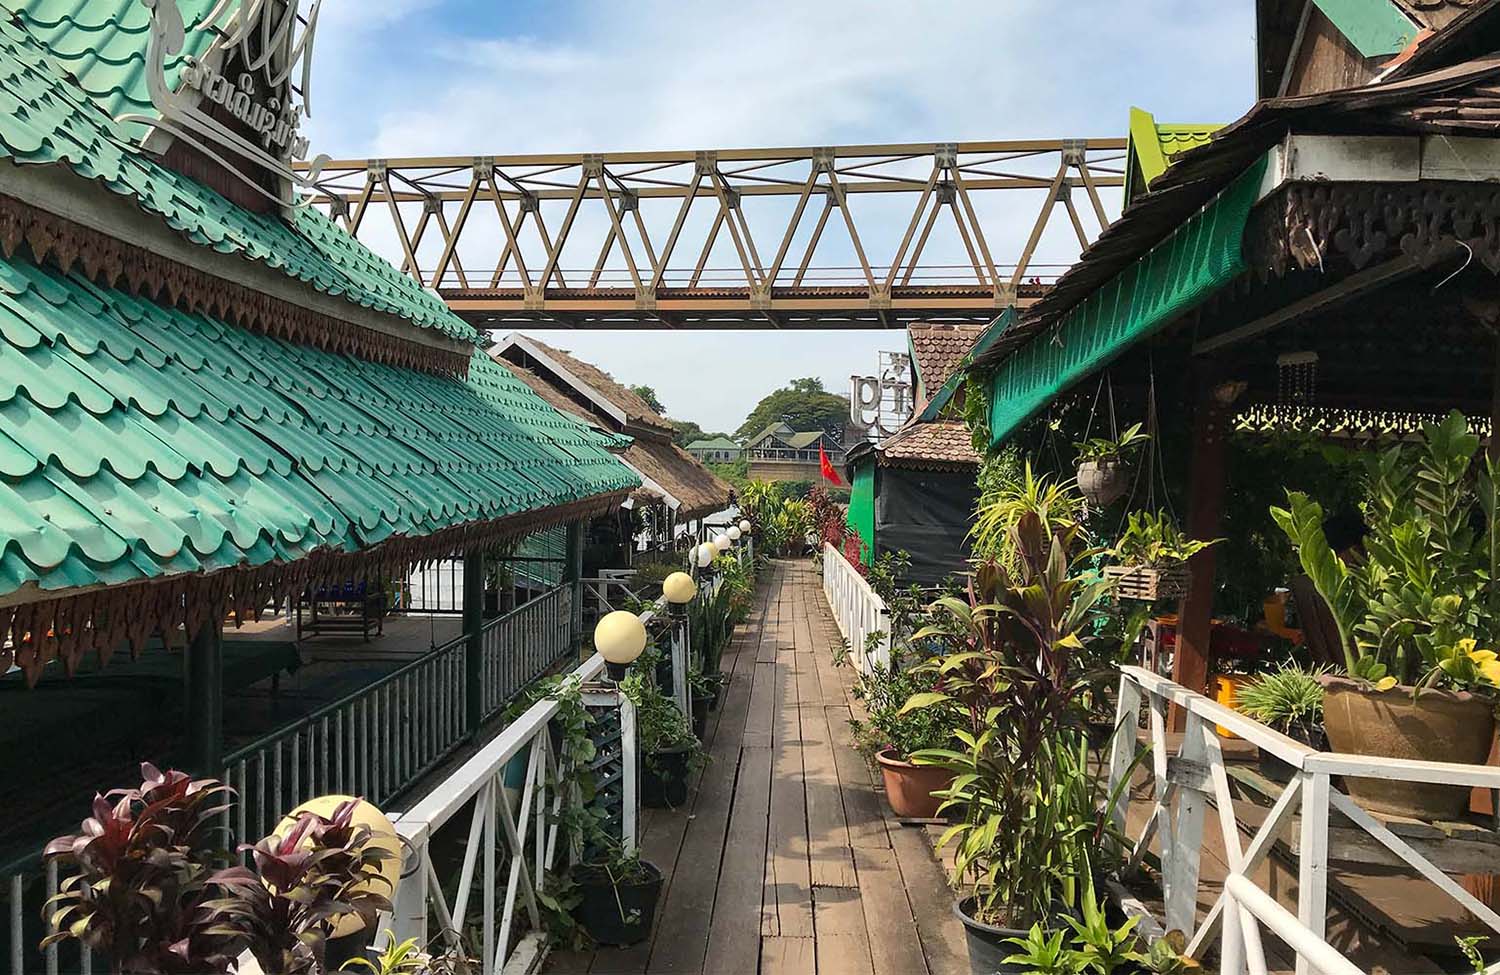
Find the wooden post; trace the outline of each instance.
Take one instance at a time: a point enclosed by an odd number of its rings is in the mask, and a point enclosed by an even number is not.
[[[465,638],[465,677],[466,729],[471,736],[477,736],[484,717],[482,638],[483,604],[485,577],[485,558],[482,550],[476,549],[463,553],[463,571],[462,627]]]
[[[202,625],[184,650],[184,658],[188,753],[197,774],[216,777],[222,775],[223,736],[223,668],[222,637],[218,620],[210,620]]]
[[[583,556],[585,525],[581,520],[566,524],[566,560],[563,577],[565,581],[571,584],[570,621],[570,646],[576,654],[581,644],[582,634],[584,597],[583,572]]]
[[[1500,332],[1495,337],[1492,378],[1491,430],[1486,454],[1492,462],[1500,464]]]
[[[1208,540],[1218,537],[1225,491],[1227,442],[1232,418],[1232,397],[1215,396],[1220,375],[1217,370],[1205,369],[1197,375],[1199,384],[1189,476],[1188,535],[1195,540]],[[1173,660],[1173,681],[1193,691],[1203,693],[1207,688],[1217,547],[1211,546],[1193,556],[1189,562],[1190,574],[1189,588],[1179,604],[1176,651]],[[1170,726],[1182,730],[1184,713],[1174,705]]]

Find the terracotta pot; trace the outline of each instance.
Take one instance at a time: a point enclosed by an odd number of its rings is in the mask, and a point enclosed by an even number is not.
[[[1413,700],[1411,687],[1399,686],[1380,693],[1345,678],[1325,677],[1324,726],[1331,750],[1359,755],[1483,765],[1488,756],[1495,729],[1493,704],[1466,692],[1426,690]],[[1459,819],[1468,807],[1470,789],[1345,776],[1346,792],[1369,811],[1433,821]]]
[[[1105,507],[1125,494],[1131,483],[1131,471],[1125,463],[1118,459],[1105,459],[1080,462],[1077,469],[1077,484],[1081,494],[1095,507]]]
[[[881,770],[887,799],[897,817],[909,819],[934,819],[943,800],[930,794],[945,789],[952,783],[954,776],[949,770],[934,766],[920,766],[896,759],[894,751],[888,748],[877,754],[876,758]]]

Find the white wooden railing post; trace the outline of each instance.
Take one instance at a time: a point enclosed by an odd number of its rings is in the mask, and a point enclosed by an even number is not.
[[[426,873],[427,845],[430,834],[426,823],[402,817],[396,824],[398,836],[403,840],[403,866],[401,878],[394,893],[393,904],[392,930],[397,942],[413,938],[420,944],[427,944],[428,895]]]
[[[1328,868],[1329,774],[1320,772],[1302,772],[1302,800],[1299,845],[1298,921],[1321,941],[1325,940]],[[1307,957],[1299,954],[1296,965],[1296,975],[1309,975],[1313,970]]]
[[[1119,687],[1109,769],[1108,795],[1115,796],[1109,815],[1116,835],[1124,842],[1128,807],[1130,800],[1130,786],[1128,780],[1138,747],[1137,725],[1141,699],[1141,688],[1126,675],[1122,675]],[[1120,852],[1128,853],[1128,849]]]
[[[691,704],[688,678],[689,658],[688,618],[685,606],[674,605],[669,609],[670,619],[670,655],[673,685],[671,692],[679,711],[686,716],[691,716]]]
[[[1187,718],[1180,756],[1177,762],[1168,764],[1168,779],[1177,786],[1178,806],[1172,847],[1175,854],[1170,864],[1162,864],[1167,930],[1179,930],[1190,936],[1194,930],[1197,905],[1205,800],[1206,756],[1202,736],[1206,723],[1198,714],[1190,712]]]

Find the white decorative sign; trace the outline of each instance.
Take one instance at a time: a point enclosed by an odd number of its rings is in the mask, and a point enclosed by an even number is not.
[[[185,55],[177,89],[168,86],[166,64],[187,49],[187,32],[175,0],[140,0],[152,12],[152,29],[147,55],[147,82],[151,100],[161,117],[125,116],[126,120],[146,123],[194,146],[261,193],[259,182],[222,154],[224,150],[279,178],[283,191],[272,198],[285,207],[295,204],[289,187],[310,185],[328,157],[318,157],[308,173],[295,172],[291,163],[306,159],[308,140],[299,131],[310,107],[311,58],[322,0],[313,0],[304,17],[302,0],[221,0],[194,30],[213,36],[201,55]]]
[[[880,355],[880,369],[876,376],[851,376],[850,397],[850,417],[852,425],[866,431],[868,439],[878,440],[895,432],[911,418],[914,406],[910,376],[911,363],[909,354],[883,351]]]

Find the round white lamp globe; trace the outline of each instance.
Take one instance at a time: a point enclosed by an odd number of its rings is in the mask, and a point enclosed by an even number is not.
[[[740,521],[738,526],[742,534],[746,534],[747,535],[751,533],[752,527],[751,522],[747,519],[745,519]]]
[[[727,530],[726,535],[733,541],[738,541],[742,535],[741,529],[736,525],[732,525]]]
[[[713,538],[713,543],[721,553],[726,551],[732,547],[732,541],[727,534],[722,533]]]
[[[690,576],[682,572],[675,572],[664,578],[662,586],[663,594],[669,603],[676,605],[684,605],[691,602],[697,593],[697,585]]]
[[[626,669],[640,656],[648,640],[646,629],[636,614],[621,610],[609,613],[600,619],[595,628],[594,635],[595,647],[605,660],[611,677],[616,680],[623,679]]]
[[[706,542],[696,548],[696,557],[697,565],[701,568],[706,568],[710,566],[717,553],[715,546],[710,542]]]

